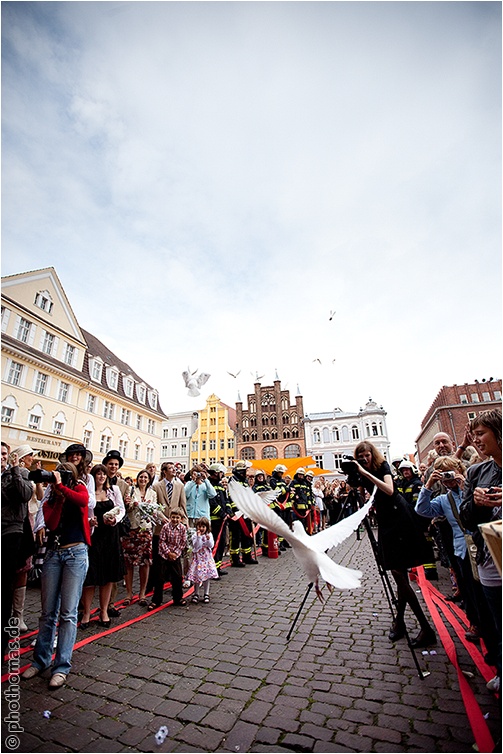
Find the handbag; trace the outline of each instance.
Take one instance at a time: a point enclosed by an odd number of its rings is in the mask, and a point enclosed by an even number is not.
[[[477,555],[477,547],[474,542],[473,537],[463,526],[451,492],[449,492],[447,496],[449,500],[452,510],[458,524],[464,535],[468,556],[469,556],[473,579],[478,582],[480,581],[476,559]]]

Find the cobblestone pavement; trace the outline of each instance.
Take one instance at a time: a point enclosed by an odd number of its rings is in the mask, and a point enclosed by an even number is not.
[[[228,570],[230,575],[212,584],[211,603],[168,608],[75,650],[73,668],[65,688],[49,693],[45,677],[37,677],[21,684],[21,752],[410,752],[470,752],[474,741],[460,694],[456,672],[439,644],[436,655],[417,655],[421,666],[431,674],[422,680],[418,675],[410,652],[404,640],[392,646],[387,637],[391,618],[368,540],[364,534],[359,542],[354,535],[337,549],[337,561],[363,569],[363,587],[353,592],[334,592],[323,606],[311,594],[290,643],[285,638],[305,591],[306,581],[290,550],[275,561],[261,557],[259,566]],[[499,738],[500,718],[499,705],[456,638],[458,653],[463,669],[475,673],[470,682],[495,739]],[[35,627],[39,601],[38,589],[28,591],[27,623]],[[113,624],[122,623],[146,612],[134,603]],[[168,726],[168,737],[159,746],[154,735],[162,725]],[[417,630],[414,618],[407,616],[412,636]],[[79,640],[93,633],[79,631]],[[444,590],[447,594],[446,574],[443,569]]]

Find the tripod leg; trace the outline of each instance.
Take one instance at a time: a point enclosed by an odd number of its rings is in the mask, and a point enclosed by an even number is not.
[[[309,584],[305,595],[298,611],[295,617],[291,627],[287,636],[287,641],[289,641],[296,624],[310,592],[314,584],[311,582]]]

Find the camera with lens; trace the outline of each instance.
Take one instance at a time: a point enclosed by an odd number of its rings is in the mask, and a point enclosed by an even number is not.
[[[448,480],[454,480],[456,476],[456,472],[454,471],[444,471],[446,472],[442,472],[442,478]]]
[[[361,476],[358,470],[354,457],[350,455],[343,455],[343,460],[340,465],[342,471],[347,477],[347,482],[350,487],[357,487],[361,486],[362,481]]]
[[[41,469],[37,469],[29,472],[28,478],[35,483],[50,484],[56,484],[56,478],[54,473]],[[58,469],[61,477],[61,481],[64,486],[68,486],[73,477],[71,471],[64,469]]]

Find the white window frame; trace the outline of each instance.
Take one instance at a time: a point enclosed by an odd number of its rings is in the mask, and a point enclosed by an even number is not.
[[[131,410],[124,407],[121,407],[120,423],[126,426],[130,426],[131,424]]]
[[[67,383],[63,381],[60,381],[58,391],[58,401],[65,403],[69,403],[71,394],[71,387],[70,383]]]
[[[9,406],[2,405],[1,414],[1,423],[9,425],[13,423],[15,415],[16,409]]]
[[[19,318],[16,329],[16,339],[25,344],[30,344],[30,340],[32,335],[32,331],[34,326],[32,322],[21,316]]]
[[[35,380],[33,390],[37,395],[41,395],[43,396],[48,394],[48,390],[50,381],[50,376],[38,370],[35,375]],[[41,386],[43,389],[41,390]]]
[[[119,373],[117,369],[113,367],[106,367],[106,380],[108,385],[111,390],[117,391],[118,387],[119,377]]]
[[[140,403],[145,404],[146,398],[146,387],[143,383],[138,383],[136,386],[136,391],[137,397]]]
[[[96,358],[91,360],[90,369],[90,376],[92,380],[101,383],[102,379],[103,367],[104,366],[102,361]]]
[[[49,356],[54,356],[54,353],[57,340],[56,336],[52,333],[46,330],[45,330],[42,337],[40,349],[42,352]]]
[[[90,393],[87,394],[86,411],[89,413],[96,413],[97,403],[97,397],[94,395]]]
[[[129,398],[133,398],[134,386],[134,381],[133,379],[128,377],[126,378],[123,377],[123,383],[124,391],[125,395]]]
[[[6,376],[6,383],[12,386],[17,387],[23,387],[24,365],[19,362],[13,361],[15,360],[11,360],[7,363]]]
[[[74,366],[76,359],[77,352],[77,348],[73,345],[69,343],[65,343],[65,348],[64,355],[63,359],[64,363],[70,366]]]

